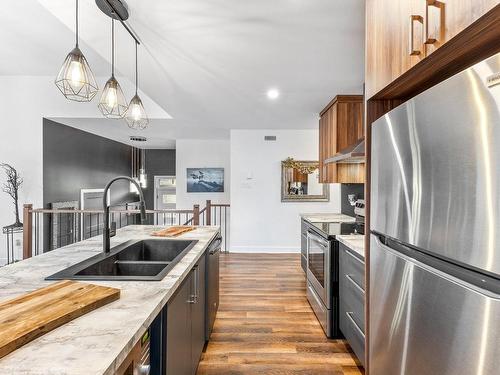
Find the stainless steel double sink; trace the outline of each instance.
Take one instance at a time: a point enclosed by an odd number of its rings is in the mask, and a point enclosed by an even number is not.
[[[148,239],[143,240],[131,240],[115,247],[108,253],[101,253],[47,277],[46,280],[61,280],[65,279],[78,280],[122,280],[155,281],[162,280],[166,275],[184,256],[196,244],[198,240]]]

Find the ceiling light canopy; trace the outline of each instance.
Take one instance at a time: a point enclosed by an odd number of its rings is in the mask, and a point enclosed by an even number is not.
[[[104,116],[111,119],[120,119],[124,117],[128,108],[125,97],[120,85],[114,76],[114,19],[112,19],[112,72],[111,76],[106,83],[102,93],[98,107]]]
[[[275,88],[272,88],[267,91],[267,97],[272,100],[273,100],[277,99],[280,95],[280,94],[279,90]]]
[[[67,99],[80,102],[88,102],[92,100],[98,91],[98,87],[95,78],[85,57],[79,48],[78,10],[78,0],[76,0],[76,43],[75,47],[67,56],[54,82],[61,92]]]

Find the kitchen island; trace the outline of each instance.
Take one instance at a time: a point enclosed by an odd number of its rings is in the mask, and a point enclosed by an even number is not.
[[[114,374],[120,365],[188,275],[191,269],[202,256],[210,243],[217,235],[219,227],[197,227],[196,230],[184,234],[176,238],[199,241],[161,281],[90,281],[91,283],[120,289],[121,293],[120,299],[74,320],[34,340],[6,356],[0,359],[0,374],[47,375],[83,374],[88,375]],[[43,279],[52,274],[91,257],[102,251],[102,238],[98,236],[4,267],[0,269],[0,302],[54,283]],[[162,227],[133,225],[118,230],[116,236],[111,238],[111,246],[114,247],[132,239],[143,239],[152,238],[151,233]]]

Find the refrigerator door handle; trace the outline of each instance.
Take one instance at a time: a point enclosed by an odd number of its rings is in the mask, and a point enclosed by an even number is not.
[[[388,246],[381,241],[380,234],[372,233],[376,246],[398,257],[411,264],[413,264],[427,271],[470,290],[489,298],[500,300],[500,284],[498,280],[474,271],[464,269],[445,261],[423,253],[417,250],[410,249],[403,245],[399,246],[408,250],[404,251],[400,251]],[[459,272],[456,277],[450,272]]]

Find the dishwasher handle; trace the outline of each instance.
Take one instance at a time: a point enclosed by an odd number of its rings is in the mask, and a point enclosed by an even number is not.
[[[222,238],[219,234],[210,244],[208,250],[209,255],[213,255],[220,251],[221,250]]]

